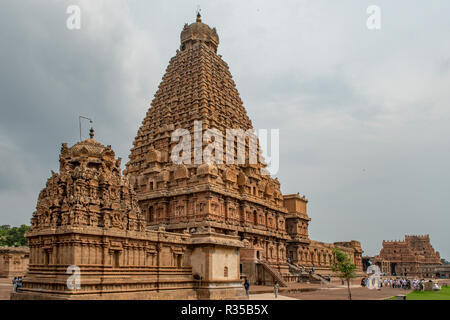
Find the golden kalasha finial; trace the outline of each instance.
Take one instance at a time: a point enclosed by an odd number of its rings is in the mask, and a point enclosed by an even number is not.
[[[197,23],[201,23],[202,22],[201,20],[201,16],[200,12],[201,10],[199,6],[197,9],[197,16],[196,21]]]
[[[90,139],[93,139],[94,137],[94,131],[93,127],[91,127],[89,135],[90,135]]]

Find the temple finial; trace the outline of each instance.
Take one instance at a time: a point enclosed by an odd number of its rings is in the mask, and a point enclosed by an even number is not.
[[[201,11],[200,7],[198,5],[197,12],[197,16],[196,21],[197,23],[201,23],[202,22],[201,17],[200,11]]]
[[[89,120],[89,121],[92,125],[93,122],[92,119],[80,115],[79,118],[79,123],[80,139],[80,143],[82,140],[82,134],[81,121],[82,119]],[[93,128],[91,128],[92,132],[92,136],[93,134]]]
[[[90,139],[93,139],[94,137],[94,131],[93,127],[91,127],[89,135],[90,135]]]

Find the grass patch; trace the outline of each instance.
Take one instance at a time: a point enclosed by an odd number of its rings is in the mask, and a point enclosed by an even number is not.
[[[450,287],[446,286],[448,287],[442,287],[440,291],[414,291],[408,294],[406,298],[406,300],[450,300]]]

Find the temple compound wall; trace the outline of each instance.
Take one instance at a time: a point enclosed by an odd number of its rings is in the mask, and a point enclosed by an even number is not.
[[[373,263],[377,264],[380,268],[382,273],[384,273],[395,276],[405,276],[428,277],[435,273],[434,271],[436,267],[442,264],[439,252],[435,251],[431,244],[429,235],[406,235],[404,241],[383,241],[379,255],[371,259]]]
[[[0,247],[0,278],[9,278],[20,277],[24,276],[28,266],[29,254],[29,249],[26,247]]]
[[[429,269],[423,271],[424,276],[426,276],[429,274],[434,274],[436,278],[445,279],[450,279],[450,265],[447,265],[442,264],[438,265],[435,265],[434,270],[431,270],[431,273]]]

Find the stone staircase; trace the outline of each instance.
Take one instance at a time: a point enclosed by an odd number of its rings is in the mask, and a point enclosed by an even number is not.
[[[320,275],[318,274],[311,273],[310,276],[315,279],[321,282],[321,283],[328,284],[331,282],[329,281]]]
[[[288,285],[287,283],[279,273],[265,261],[263,260],[259,260],[260,265],[276,280],[280,286],[281,287],[287,287]]]
[[[296,264],[295,263],[287,262],[287,263],[290,268],[290,272],[293,273],[301,274],[302,272],[302,268]]]
[[[302,271],[307,269],[296,264],[292,262],[287,262],[288,265],[291,273],[293,273],[299,275],[304,281],[307,280],[312,283],[320,283],[329,284],[330,282],[319,274],[304,271]]]

